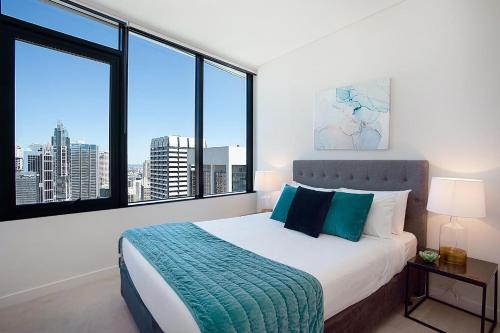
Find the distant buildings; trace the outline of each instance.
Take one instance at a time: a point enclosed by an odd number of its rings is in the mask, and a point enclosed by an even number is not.
[[[98,149],[96,144],[71,144],[71,196],[72,200],[81,199],[94,199],[98,197]]]
[[[71,142],[69,135],[62,122],[58,122],[50,139],[50,145],[31,144],[25,151],[18,145],[15,150],[16,176],[16,201],[18,205],[74,200],[104,198],[110,196],[110,157],[108,152],[100,151],[98,145]],[[145,160],[142,165],[128,165],[128,202],[172,199],[192,196],[196,196],[197,182],[195,163],[195,138],[177,136],[165,136],[151,139],[150,160]],[[237,146],[207,147],[204,141],[203,156],[203,182],[205,195],[213,195],[231,192],[244,192],[246,188],[246,148]]]
[[[160,200],[191,196],[195,196],[197,187],[196,180],[194,138],[175,136],[165,136],[152,139],[150,148],[151,186],[151,200]],[[246,187],[246,148],[237,146],[207,147],[205,142],[203,151],[204,167],[203,165],[204,193],[208,195],[245,191]]]
[[[69,199],[71,194],[70,191],[70,178],[69,174],[70,170],[70,139],[67,131],[63,126],[62,122],[58,122],[51,140],[52,146],[54,153],[54,160],[55,180],[56,188],[55,193],[57,201],[64,201]]]

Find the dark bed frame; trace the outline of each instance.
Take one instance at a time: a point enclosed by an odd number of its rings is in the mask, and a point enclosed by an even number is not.
[[[411,190],[408,200],[405,222],[405,230],[414,234],[418,242],[418,249],[426,248],[427,222],[426,206],[428,191],[428,162],[421,160],[298,160],[293,162],[293,180],[306,185],[325,188],[336,188],[343,187],[368,190]],[[329,319],[325,321],[325,332],[370,332],[384,318],[393,313],[396,309],[404,304],[405,278],[407,267],[401,272],[395,275],[390,281],[368,297],[352,305]],[[125,264],[121,258],[119,264],[121,276],[121,293],[141,333],[159,333],[163,332],[141,299],[131,279]],[[410,287],[415,294],[421,293],[422,276],[416,276],[411,279],[416,282]]]

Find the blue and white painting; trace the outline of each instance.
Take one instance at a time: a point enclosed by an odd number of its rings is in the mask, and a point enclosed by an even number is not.
[[[314,132],[315,149],[319,150],[336,149],[365,150],[387,149],[389,141],[390,95],[390,79],[386,78],[330,89],[317,93]]]

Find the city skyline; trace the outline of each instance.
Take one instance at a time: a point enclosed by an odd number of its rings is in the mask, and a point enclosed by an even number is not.
[[[16,196],[17,204],[27,204],[103,198],[110,196],[110,185],[109,152],[100,150],[97,144],[74,142],[71,138],[70,131],[62,121],[57,121],[48,144],[31,143],[26,148],[16,143]],[[128,194],[129,202],[170,199],[180,197],[194,196],[197,182],[194,162],[195,156],[195,138],[169,135],[150,139],[149,156],[141,164],[128,166]],[[230,146],[209,147],[204,143],[203,177],[204,181],[204,193],[208,195],[224,193],[246,191],[246,147]]]

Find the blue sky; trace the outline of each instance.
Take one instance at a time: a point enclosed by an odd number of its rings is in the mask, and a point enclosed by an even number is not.
[[[99,145],[101,150],[108,150],[109,104],[109,65],[18,41],[16,45],[16,143],[26,147],[32,143],[48,143],[58,120],[62,121],[69,132],[72,141],[80,140]],[[149,158],[149,146],[151,138],[166,135],[194,136],[194,86],[195,62],[193,57],[131,34],[129,45],[129,59],[128,152],[130,164],[140,163]],[[246,129],[245,95],[246,91],[246,79],[205,63],[204,130],[208,146],[240,145],[245,147]],[[2,12],[31,22],[113,47],[117,45],[118,34],[114,28],[36,1],[2,0]]]

